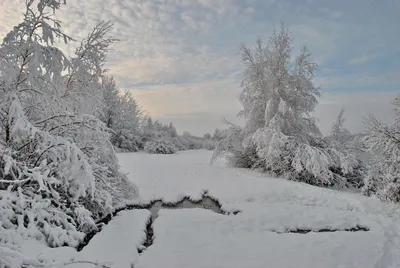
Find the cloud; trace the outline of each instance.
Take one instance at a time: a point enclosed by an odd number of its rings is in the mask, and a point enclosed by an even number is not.
[[[156,117],[162,115],[167,116],[200,113],[211,113],[220,116],[224,114],[235,114],[239,112],[241,106],[238,100],[238,95],[240,91],[239,83],[230,79],[225,80],[219,80],[193,84],[179,84],[157,85],[147,86],[130,89],[134,96],[150,114]]]
[[[244,11],[245,14],[253,14],[254,13],[254,9],[251,7],[247,7]]]
[[[371,57],[364,56],[359,58],[354,58],[349,61],[350,64],[358,64],[363,63],[369,60],[370,58]]]
[[[213,80],[219,78],[225,78],[230,76],[238,70],[240,65],[239,59],[226,57],[227,56],[209,54],[201,56],[187,52],[182,52],[182,54],[176,57],[166,56],[160,56],[152,58],[135,58],[122,61],[111,68],[111,74],[116,76],[129,77],[130,85],[120,85],[123,86],[131,86],[142,83],[177,83],[200,82],[207,80]]]
[[[56,17],[62,21],[65,32],[77,39],[84,38],[94,25],[103,20],[112,20],[115,24],[111,34],[121,40],[110,51],[106,66],[116,78],[119,86],[133,91],[141,104],[157,118],[174,119],[181,128],[201,133],[201,128],[208,131],[220,123],[218,117],[227,116],[233,120],[240,107],[237,97],[242,66],[238,52],[240,42],[252,45],[258,35],[267,39],[273,27],[284,21],[295,37],[295,55],[300,45],[307,44],[321,71],[317,74],[316,83],[322,85],[325,93],[318,110],[323,128],[327,129],[336,114],[342,98],[352,98],[353,103],[347,104],[350,127],[357,126],[362,116],[369,109],[379,114],[379,109],[389,109],[387,103],[400,84],[398,58],[399,36],[392,33],[393,26],[399,23],[400,2],[392,1],[377,2],[360,0],[348,1],[340,0],[336,1],[258,0],[112,0],[105,1],[90,0],[69,0]],[[24,0],[0,1],[0,39],[22,18]],[[379,95],[386,96],[377,105],[364,105],[363,97],[371,99]],[[73,53],[77,45],[73,43],[61,48],[68,53]],[[360,95],[343,95],[356,93]]]
[[[374,74],[363,73],[348,75],[334,75],[330,76],[318,77],[315,80],[316,84],[321,86],[326,89],[339,89],[343,90],[344,89],[349,91],[356,90],[361,91],[365,90],[369,90],[374,86],[376,91],[387,90],[400,90],[400,77],[397,71],[388,71],[390,72]]]
[[[321,130],[324,134],[328,134],[334,121],[337,117],[342,107],[345,108],[345,118],[346,116],[345,127],[354,133],[357,133],[365,131],[363,120],[365,116],[372,113],[379,117],[385,122],[390,123],[393,121],[393,112],[391,104],[396,96],[397,92],[362,92],[352,93],[346,92],[348,93],[326,93],[321,97],[320,102],[316,109],[315,114],[318,120],[318,124]]]
[[[241,106],[238,100],[238,95],[240,91],[239,83],[231,79],[227,79],[194,84],[185,84],[173,85],[175,84],[150,86],[142,87],[130,90],[133,95],[152,117],[166,123],[173,122],[180,132],[187,130],[193,134],[202,135],[207,132],[213,132],[215,128],[223,128],[227,126],[223,123],[223,117],[235,123],[241,123],[244,121],[236,117],[241,108]]]
[[[331,16],[336,19],[341,17],[345,14],[339,11],[331,11]]]

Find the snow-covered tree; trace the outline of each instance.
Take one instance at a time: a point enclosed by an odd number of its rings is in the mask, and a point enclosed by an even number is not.
[[[282,25],[279,31],[274,31],[265,47],[261,39],[257,40],[255,48],[251,49],[243,44],[241,48],[242,60],[245,66],[242,84],[243,91],[239,97],[244,109],[238,114],[247,119],[245,126],[240,132],[235,127],[227,139],[234,141],[234,145],[230,142],[221,142],[216,152],[231,152],[234,166],[241,162],[245,167],[260,168],[271,174],[322,186],[344,186],[348,183],[346,177],[354,172],[357,162],[331,147],[324,141],[316,124],[316,120],[311,114],[317,105],[320,94],[318,88],[313,85],[314,73],[318,65],[311,62],[311,55],[305,46],[300,50],[300,54],[292,59],[292,45],[293,39],[287,29]]]
[[[229,130],[221,130],[217,128],[216,128],[212,136],[212,140],[213,140],[218,142],[226,138],[228,135]]]
[[[168,124],[167,132],[169,136],[173,138],[178,136],[177,131],[175,127],[172,123],[171,121],[169,125]]]
[[[207,133],[203,135],[203,139],[205,139],[210,140],[212,137],[210,133]]]
[[[106,125],[108,128],[112,129],[116,120],[116,117],[118,117],[119,99],[120,101],[119,91],[116,85],[115,79],[111,76],[103,76],[102,82],[103,88],[103,95],[102,99],[103,103],[103,109],[100,118]]]
[[[329,137],[329,138],[334,145],[334,146],[339,147],[345,147],[347,144],[352,138],[350,131],[346,128],[344,126],[345,119],[344,114],[345,111],[343,107],[340,111],[338,116],[335,122],[333,123],[331,133]]]
[[[210,133],[207,133],[203,135],[203,148],[209,150],[214,150],[216,147],[216,143],[213,139],[212,141],[212,137]]]
[[[113,132],[111,140],[114,146],[125,151],[135,151],[142,150],[144,146],[143,135],[143,121],[145,117],[144,113],[133,96],[131,92],[126,90],[122,92],[117,88],[116,83],[113,77],[106,77],[103,78],[103,86],[104,90],[102,98],[103,100],[103,109],[101,113],[100,118]]]
[[[364,139],[365,144],[372,154],[373,156],[370,163],[368,173],[363,191],[364,194],[369,195],[375,195],[381,199],[394,202],[400,202],[400,180],[399,182],[400,173],[400,96],[398,96],[393,103],[395,116],[395,122],[391,125],[384,124],[380,119],[373,115],[368,116],[364,121],[365,125],[369,131],[368,135]]]
[[[363,162],[364,158],[365,152],[362,147],[360,147],[359,137],[357,135],[353,135],[344,125],[345,120],[344,113],[345,111],[343,107],[339,113],[337,118],[335,122],[333,123],[330,135],[325,138],[328,146],[333,148],[339,152],[343,155],[354,164],[354,167],[352,175],[347,176],[347,180],[354,186],[358,188],[363,187],[363,182],[362,178],[365,174],[365,163]]]
[[[81,43],[73,57],[69,58],[57,47],[58,42],[68,42],[73,40],[62,32],[61,23],[52,16],[63,5],[57,0],[28,0],[26,4],[26,9],[23,22],[18,25],[4,38],[0,48],[0,200],[0,247],[5,244],[17,244],[21,239],[29,237],[44,240],[51,246],[76,246],[83,240],[85,233],[96,228],[95,220],[113,211],[115,205],[137,196],[137,189],[119,170],[116,156],[110,141],[110,131],[97,117],[103,88],[101,82],[104,71],[103,66],[108,49],[114,40],[106,36],[113,24],[101,22]]]
[[[191,135],[191,133],[187,131],[184,131],[182,134],[182,136],[186,137],[190,137]]]

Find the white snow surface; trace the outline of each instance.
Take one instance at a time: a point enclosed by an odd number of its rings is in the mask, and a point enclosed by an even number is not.
[[[253,268],[257,267],[288,268],[348,268],[352,267],[373,268],[391,268],[400,267],[400,227],[398,206],[386,204],[374,199],[355,194],[314,187],[309,185],[268,177],[258,172],[227,167],[222,163],[210,166],[211,152],[203,150],[182,152],[172,155],[155,155],[143,153],[121,153],[118,157],[123,170],[138,187],[140,198],[136,203],[146,203],[155,199],[162,199],[167,202],[175,202],[187,196],[194,200],[200,200],[204,191],[221,203],[223,209],[228,211],[241,210],[237,215],[223,215],[202,208],[161,209],[153,224],[154,230],[154,243],[139,255],[137,250],[145,239],[145,227],[150,215],[148,210],[138,210],[122,211],[103,228],[80,253],[70,248],[51,249],[39,244],[35,247],[33,242],[22,247],[22,252],[31,257],[38,257],[51,261],[61,261],[80,260],[107,263],[116,268],[160,268],[195,268],[199,267]],[[94,267],[93,265],[79,263],[68,267]],[[369,231],[351,232],[347,230],[360,227]],[[309,233],[294,233],[300,229]]]
[[[161,198],[168,202],[178,201],[185,196],[189,196],[193,199],[200,199],[203,192],[207,190],[209,195],[219,200],[226,211],[241,210],[238,215],[222,215],[203,209],[160,210],[158,218],[154,221],[154,243],[138,259],[135,268],[178,267],[241,267],[307,268],[311,267],[332,268],[358,267],[369,268],[400,267],[400,240],[399,223],[397,217],[393,217],[398,211],[396,206],[384,204],[379,201],[356,194],[314,187],[305,184],[267,177],[263,174],[253,171],[229,168],[221,163],[212,167],[209,163],[212,153],[201,150],[184,152],[173,155],[151,155],[142,153],[128,154],[119,154],[120,163],[123,169],[139,188],[142,203]],[[289,233],[299,229],[315,231],[304,234]],[[362,227],[370,230],[354,232],[344,230]],[[334,232],[317,232],[326,229],[340,231]]]
[[[129,211],[122,211],[113,219],[109,223],[102,231],[95,235],[88,245],[78,254],[75,260],[88,261],[96,262],[109,265],[116,268],[131,267],[131,264],[135,263],[139,257],[137,249],[146,238],[145,230],[150,214],[149,210],[133,210]],[[67,267],[78,268],[93,268],[93,265],[89,264],[76,264]]]
[[[147,210],[131,210],[129,211],[121,211],[98,233],[94,236],[90,242],[82,251],[78,252],[71,247],[50,248],[38,241],[32,240],[25,241],[21,247],[21,251],[25,256],[49,263],[54,263],[59,265],[55,267],[63,267],[63,264],[68,264],[67,267],[76,268],[94,268],[93,263],[104,264],[110,267],[120,268],[127,267],[131,267],[131,264],[136,262],[139,256],[137,250],[146,237],[145,232],[145,228],[151,213]],[[82,263],[87,261],[92,263]]]

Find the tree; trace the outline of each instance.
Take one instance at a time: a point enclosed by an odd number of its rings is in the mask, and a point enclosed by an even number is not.
[[[169,136],[175,138],[173,137],[177,137],[178,136],[177,131],[175,127],[172,123],[171,121],[170,123],[167,130]]]
[[[203,135],[203,139],[210,140],[212,137],[210,133],[207,133]]]
[[[57,40],[68,42],[74,40],[62,32],[60,22],[52,16],[61,6],[60,1],[30,0],[26,2],[26,9],[23,22],[16,26],[4,39],[0,47],[0,153],[0,222],[0,253],[4,243],[11,243],[25,236],[45,240],[50,246],[77,245],[85,238],[85,233],[96,229],[95,220],[113,211],[114,207],[137,196],[137,189],[125,176],[120,173],[115,153],[110,143],[110,131],[97,117],[103,88],[101,82],[106,54],[114,39],[107,37],[112,23],[100,23],[81,43],[73,57],[68,58],[57,47]]]
[[[273,175],[321,186],[344,186],[348,183],[345,177],[353,173],[356,162],[329,146],[323,140],[315,119],[311,114],[318,103],[319,91],[313,83],[314,73],[318,65],[310,61],[311,55],[305,45],[292,63],[292,47],[293,39],[288,31],[282,24],[279,31],[274,31],[265,47],[260,37],[257,41],[255,48],[251,49],[244,45],[241,46],[241,56],[245,67],[242,84],[243,89],[239,99],[243,106],[243,110],[238,115],[247,119],[244,129],[233,127],[231,132],[226,141],[220,143],[216,152],[230,152],[231,163],[245,167],[260,168]]]
[[[116,88],[116,83],[115,79],[111,76],[103,76],[102,83],[104,89],[102,98],[103,102],[103,110],[99,118],[105,123],[107,127],[112,129],[118,115],[118,108],[120,108],[119,101],[119,92],[117,86]]]
[[[187,137],[191,137],[192,136],[190,132],[186,131],[185,130],[182,134],[182,136]]]
[[[138,104],[129,91],[125,91],[123,95],[119,96],[118,108],[118,115],[113,126],[114,133],[112,139],[113,144],[120,148],[130,151],[137,151],[144,146],[141,143],[141,131],[140,126],[141,118],[143,113]]]
[[[374,195],[383,200],[394,202],[400,202],[400,183],[398,179],[400,175],[400,160],[398,156],[400,155],[400,94],[393,103],[394,108],[395,120],[394,124],[390,125],[385,124],[373,115],[369,115],[364,121],[364,123],[369,132],[367,136],[364,139],[365,144],[373,156],[370,163],[365,185],[362,192],[367,195]]]
[[[219,141],[225,138],[226,138],[226,136],[224,132],[225,131],[219,130],[221,129],[216,128],[213,134],[212,139],[215,141]]]
[[[115,81],[112,77],[103,77],[103,83],[104,91],[102,96],[103,102],[103,109],[100,118],[113,132],[111,140],[115,147],[128,151],[137,151],[143,148],[144,143],[142,142],[143,134],[142,123],[144,119],[144,113],[132,95],[131,92],[126,90],[121,94],[119,90],[117,89]]]
[[[365,175],[365,165],[362,160],[364,155],[364,151],[362,149],[360,145],[359,138],[357,135],[352,135],[350,131],[346,128],[344,126],[345,119],[344,114],[345,111],[343,107],[339,113],[337,118],[335,122],[333,123],[331,133],[326,139],[328,146],[340,152],[340,154],[353,163],[353,171],[351,175],[347,176],[347,181],[352,185],[361,188],[364,184],[363,179],[362,179]]]
[[[351,134],[349,130],[347,130],[344,126],[345,119],[344,114],[345,110],[342,108],[335,122],[333,123],[330,137],[329,137],[331,141],[334,145],[336,147],[344,147],[349,142],[351,138]]]

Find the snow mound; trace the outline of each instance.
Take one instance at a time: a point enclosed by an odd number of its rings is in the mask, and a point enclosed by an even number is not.
[[[77,254],[75,260],[89,261],[109,264],[110,267],[120,268],[131,267],[131,263],[135,263],[139,256],[137,250],[137,249],[146,237],[145,230],[146,224],[151,213],[147,210],[133,210],[131,211],[121,211],[111,220],[107,226],[103,227],[102,231],[95,235],[88,245],[83,250]],[[72,268],[93,268],[93,265],[89,264],[75,264],[68,266]]]

